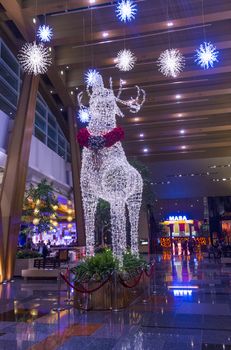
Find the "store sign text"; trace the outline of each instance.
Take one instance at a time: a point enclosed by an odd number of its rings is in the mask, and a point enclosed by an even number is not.
[[[188,220],[186,216],[185,215],[183,216],[169,216],[169,221],[187,221]]]

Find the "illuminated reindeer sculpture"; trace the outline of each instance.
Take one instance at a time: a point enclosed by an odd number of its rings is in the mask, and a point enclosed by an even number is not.
[[[123,129],[116,126],[116,115],[124,116],[117,104],[118,102],[128,107],[132,113],[138,112],[145,101],[145,92],[137,86],[137,98],[126,101],[121,100],[122,84],[116,97],[113,91],[111,78],[109,89],[105,88],[101,75],[97,72],[92,83],[87,85],[87,92],[90,99],[88,111],[90,116],[90,120],[87,128],[81,129],[77,137],[80,144],[84,146],[82,158],[81,179],[81,187],[85,220],[86,236],[86,255],[92,255],[94,251],[95,237],[94,231],[95,227],[95,216],[98,200],[101,198],[110,203],[111,227],[113,253],[122,263],[123,252],[127,250],[126,233],[126,224],[125,205],[127,205],[131,227],[131,253],[138,255],[138,228],[139,214],[142,198],[143,182],[140,173],[128,163],[120,141],[123,137]],[[78,101],[81,109],[87,110],[82,104],[82,91],[78,96]]]

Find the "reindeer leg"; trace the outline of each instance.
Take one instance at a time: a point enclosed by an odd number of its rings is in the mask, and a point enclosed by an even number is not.
[[[129,217],[131,228],[131,250],[132,254],[137,255],[139,254],[138,232],[139,216],[139,215],[142,199],[142,188],[141,191],[135,194],[128,198],[127,203],[127,205],[129,213]]]
[[[98,198],[91,194],[87,193],[83,194],[83,205],[85,222],[86,238],[86,254],[87,256],[94,255],[95,235],[95,215],[97,206]]]
[[[126,223],[125,208],[125,204],[122,200],[117,202],[112,202],[110,207],[111,217],[111,228],[112,240],[113,252],[114,256],[118,258],[120,265],[122,265],[123,258],[123,254],[125,251],[127,246],[126,241]]]

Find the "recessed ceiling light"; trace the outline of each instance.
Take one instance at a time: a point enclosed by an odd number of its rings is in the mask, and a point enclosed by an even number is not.
[[[53,90],[50,90],[51,95],[53,92]]]
[[[71,92],[70,92],[72,96],[74,93],[72,90]]]
[[[182,96],[180,94],[176,94],[178,95],[175,95],[176,100],[177,99],[181,99]]]
[[[134,121],[137,122],[139,121],[139,118],[135,117],[137,118],[134,118]]]
[[[36,18],[34,16],[33,20],[33,23],[36,24]]]
[[[228,179],[224,178],[221,180],[225,181]]]
[[[91,4],[95,3],[95,0],[89,0],[90,5]]]
[[[66,66],[66,69],[69,69],[69,66]]]
[[[78,90],[78,87],[74,88],[77,90]]]
[[[107,32],[103,32],[102,36],[105,38],[108,37],[109,33]]]
[[[62,76],[64,73],[62,69],[60,73]]]
[[[143,152],[147,153],[149,151],[147,150],[149,149],[145,148],[144,147]]]
[[[180,133],[183,134],[185,133],[185,130],[181,129],[183,130],[180,130]]]
[[[182,116],[181,112],[179,115],[178,113],[178,117],[182,117]]]
[[[173,26],[173,22],[172,21],[168,21],[170,22],[167,22],[167,26],[169,27]]]
[[[60,108],[61,113],[63,110],[63,108]]]
[[[52,50],[52,48],[50,46],[49,49],[50,53]]]
[[[186,149],[186,146],[184,145],[180,147],[182,148],[180,149]]]
[[[143,137],[144,137],[144,134],[142,133],[138,136]]]
[[[121,78],[121,84],[124,85],[128,82],[126,80],[122,80]]]
[[[113,59],[114,63],[117,63],[118,62],[118,58],[117,57]]]

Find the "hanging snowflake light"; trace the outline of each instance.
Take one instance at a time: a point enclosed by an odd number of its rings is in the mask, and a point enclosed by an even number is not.
[[[25,43],[19,52],[18,57],[20,63],[24,71],[30,74],[39,75],[37,74],[42,74],[46,73],[49,67],[52,63],[51,53],[50,53],[49,49],[42,44],[36,44],[36,42],[32,42],[34,43]]]
[[[161,53],[161,54],[157,62],[157,64],[159,67],[159,71],[164,75],[167,77],[172,77],[176,78],[184,68],[185,66],[185,59],[183,55],[181,54],[179,50],[175,49],[168,49]]]
[[[134,19],[137,12],[137,7],[136,2],[135,4],[133,0],[123,0],[119,2],[116,8],[116,14],[119,19],[124,22],[130,21]]]
[[[219,62],[218,61],[219,52],[214,45],[209,42],[204,42],[204,43],[200,45],[200,47],[196,50],[195,61],[198,65],[205,69],[208,69],[213,67],[215,62]]]
[[[37,35],[42,42],[50,42],[51,39],[53,35],[53,31],[51,27],[48,25],[40,25],[38,29]]]
[[[78,117],[82,123],[88,123],[90,119],[89,109],[86,107],[81,107],[78,113]]]
[[[98,72],[94,69],[90,69],[86,72],[85,77],[85,81],[88,86],[92,86],[96,83],[100,76],[99,72]]]
[[[130,50],[124,49],[120,51],[119,51],[117,55],[117,62],[116,67],[121,71],[130,71],[134,66],[136,61],[136,57],[135,56]]]

